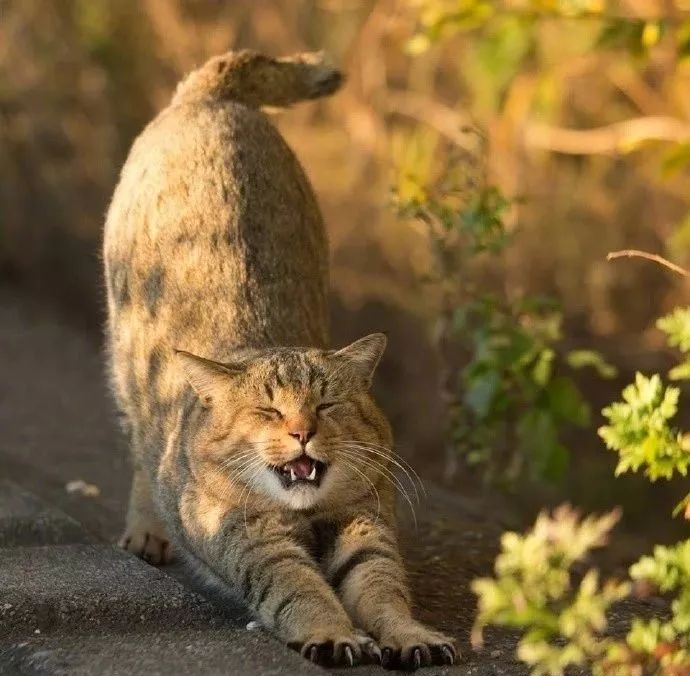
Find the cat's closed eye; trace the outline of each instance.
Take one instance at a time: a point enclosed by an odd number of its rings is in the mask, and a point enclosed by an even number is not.
[[[270,407],[256,407],[255,412],[269,419],[274,420],[282,419],[283,417],[282,413],[277,409]]]
[[[342,402],[335,401],[331,401],[333,402],[324,402],[318,405],[317,404],[316,411],[317,413],[328,410]]]

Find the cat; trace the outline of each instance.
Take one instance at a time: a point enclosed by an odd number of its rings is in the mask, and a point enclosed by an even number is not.
[[[202,564],[210,575],[237,591],[262,625],[314,663],[346,666],[377,657],[388,668],[454,663],[456,652],[453,640],[414,621],[395,529],[392,436],[388,422],[370,394],[371,378],[387,344],[384,334],[371,334],[339,350],[328,349],[328,246],[321,214],[311,187],[296,157],[259,107],[287,105],[336,92],[344,78],[318,53],[274,60],[251,50],[216,56],[181,82],[171,102],[135,140],[109,207],[104,232],[104,256],[108,309],[107,338],[110,381],[130,444],[134,473],[122,547],[157,565],[170,559],[172,549]]]

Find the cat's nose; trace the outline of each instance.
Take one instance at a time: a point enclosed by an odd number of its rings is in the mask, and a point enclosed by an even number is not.
[[[290,436],[298,440],[302,446],[305,446],[314,435],[315,435],[316,431],[314,428],[305,428],[301,429],[289,430],[288,433]]]

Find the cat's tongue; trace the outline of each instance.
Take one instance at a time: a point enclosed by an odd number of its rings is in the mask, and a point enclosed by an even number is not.
[[[285,467],[294,473],[295,478],[302,479],[310,478],[313,468],[313,460],[305,455],[304,455],[286,464]]]

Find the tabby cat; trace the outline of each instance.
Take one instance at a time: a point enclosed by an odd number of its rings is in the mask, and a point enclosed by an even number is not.
[[[107,330],[111,382],[131,445],[134,473],[123,547],[155,564],[168,561],[172,550],[202,563],[209,574],[238,590],[261,624],[313,662],[348,666],[373,657],[389,667],[452,663],[456,655],[452,640],[414,621],[396,538],[390,426],[368,391],[387,340],[375,333],[337,351],[327,349],[327,241],[318,205],[300,164],[259,106],[280,106],[333,93],[343,77],[317,53],[276,60],[248,50],[215,57],[180,83],[171,103],[135,140],[112,200],[105,225],[104,252],[109,318]]]

